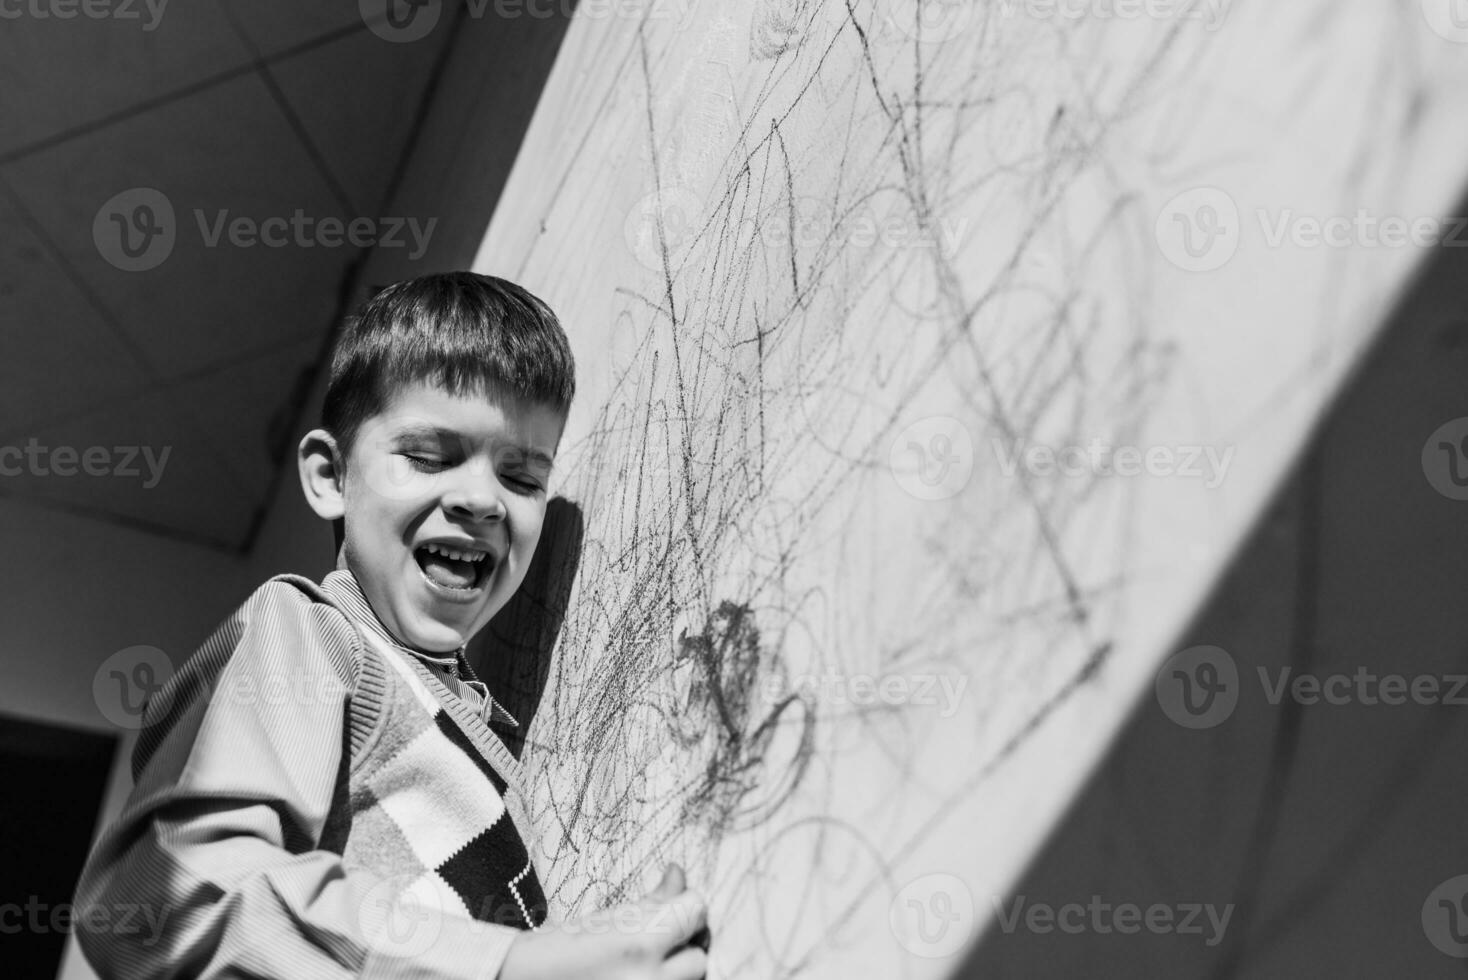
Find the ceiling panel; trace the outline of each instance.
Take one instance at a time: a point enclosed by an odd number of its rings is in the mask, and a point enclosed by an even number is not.
[[[251,0],[247,3],[236,0],[215,0],[225,6],[263,55],[268,57],[346,29],[366,28],[356,0],[335,0],[308,2],[297,0]]]
[[[268,468],[231,455],[237,449],[213,429],[213,414],[207,403],[194,403],[194,413],[180,411],[185,402],[173,392],[155,389],[126,403],[55,426],[38,428],[29,438],[37,448],[33,459],[9,459],[4,489],[15,496],[73,508],[94,516],[113,516],[162,528],[223,546],[238,545],[248,531],[249,521],[268,484]],[[90,473],[87,469],[88,452],[93,453]]]
[[[258,77],[252,73],[14,163],[5,173],[26,202],[36,202],[47,231],[143,350],[161,379],[223,361],[305,334],[322,336],[331,323],[337,283],[360,250],[343,243],[333,247],[313,244],[317,221],[350,217]],[[94,237],[99,211],[119,194],[140,187],[163,194],[150,202],[153,226],[174,229],[171,250],[164,235],[156,236],[139,272],[116,268],[120,231],[106,221]],[[300,211],[303,236],[283,224],[270,229],[285,235],[281,248],[251,237],[231,237],[230,226],[240,219],[265,229],[267,221],[292,222]],[[147,199],[135,194],[103,215],[128,223]],[[130,226],[127,235],[140,249],[145,238]]]
[[[272,67],[273,75],[354,206],[362,215],[379,216],[392,168],[383,164],[401,158],[435,65],[449,36],[441,29],[416,44],[389,45],[364,30],[305,54],[279,60]],[[381,63],[384,70],[362,71],[363,64]],[[391,58],[384,63],[384,48],[390,48]]]
[[[50,15],[51,5],[27,2],[7,8],[22,11],[20,18],[4,20],[0,37],[0,155],[8,155],[34,143],[107,118],[249,63],[250,54],[213,0],[162,3],[161,17],[150,13],[148,0],[105,5],[114,15],[99,19],[80,14],[89,6],[97,10],[102,5],[77,5],[78,16],[65,21]],[[118,12],[138,14],[137,19],[121,19]],[[49,16],[35,16],[38,9]]]
[[[141,389],[147,380],[128,347],[89,302],[43,242],[31,230],[5,197],[0,196],[0,336],[4,337],[5,356],[0,358],[0,443],[13,434],[26,433],[38,423],[99,405]]]
[[[293,454],[295,414],[291,396],[320,341],[308,337],[275,352],[159,387],[98,412],[35,430],[5,443],[24,448],[31,438],[48,452],[20,461],[12,455],[0,462],[25,471],[4,481],[7,489],[26,498],[165,527],[192,539],[236,548],[245,542],[258,508],[268,499],[277,463]],[[56,447],[72,447],[78,461],[62,466],[78,470],[68,477],[51,472]],[[84,472],[80,460],[94,446],[108,450],[108,465],[94,453],[92,473]],[[138,474],[117,473],[125,453],[119,448],[138,447],[131,464]]]

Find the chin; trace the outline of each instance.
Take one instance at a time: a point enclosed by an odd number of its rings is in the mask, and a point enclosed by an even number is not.
[[[430,622],[416,625],[406,638],[415,648],[431,653],[451,653],[466,643],[470,637],[456,629],[445,624]]]

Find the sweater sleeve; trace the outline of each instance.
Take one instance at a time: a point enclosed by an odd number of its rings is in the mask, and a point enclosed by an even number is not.
[[[87,859],[76,894],[74,931],[83,954],[104,980],[146,980],[187,976],[201,980],[268,977],[489,980],[497,976],[517,930],[440,911],[431,898],[403,889],[404,881],[345,866],[339,855],[318,845],[349,750],[345,745],[348,703],[360,661],[360,638],[340,611],[281,581],[261,587],[149,701],[133,762],[134,787],[118,819],[103,832]]]

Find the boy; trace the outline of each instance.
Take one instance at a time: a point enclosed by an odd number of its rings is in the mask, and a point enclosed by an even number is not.
[[[574,391],[574,362],[564,332],[547,305],[518,286],[493,277],[456,273],[410,280],[384,289],[350,321],[335,343],[321,425],[299,444],[299,470],[307,502],[337,530],[338,567],[320,583],[279,575],[258,589],[150,700],[131,765],[135,786],[119,819],[101,835],[80,878],[78,908],[144,907],[156,933],[80,926],[114,919],[79,915],[78,943],[104,980],[164,977],[306,980],[349,977],[532,980],[566,977],[697,978],[705,972],[704,952],[688,941],[703,928],[705,908],[675,865],[643,900],[565,924],[546,924],[546,904],[521,831],[528,829],[520,766],[489,725],[516,723],[473,674],[463,648],[520,586],[542,530],[550,471]]]

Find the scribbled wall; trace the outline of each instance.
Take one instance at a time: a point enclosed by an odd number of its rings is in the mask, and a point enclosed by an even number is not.
[[[713,898],[717,977],[943,976],[989,917],[1160,664],[1417,260],[1420,246],[1314,245],[1294,232],[1301,216],[1436,216],[1452,205],[1468,163],[1464,51],[1407,0],[1152,4],[1130,18],[1098,3],[1069,18],[1045,3],[888,0],[631,0],[582,4],[475,265],[540,292],[569,326],[582,384],[562,453],[558,490],[579,509],[585,537],[553,664],[526,749],[555,902],[567,913],[646,889],[662,862],[678,860]]]

